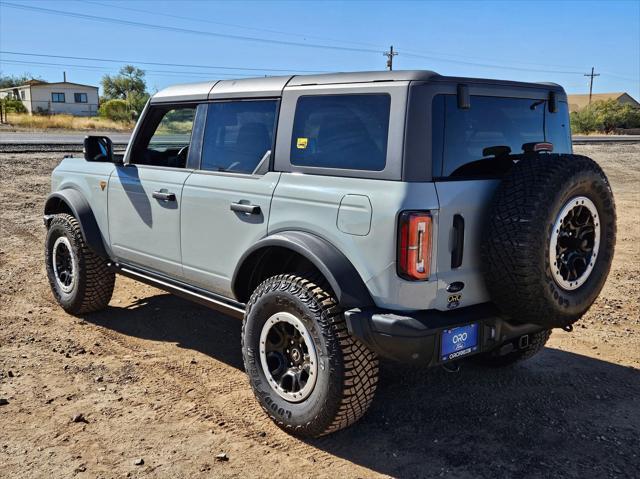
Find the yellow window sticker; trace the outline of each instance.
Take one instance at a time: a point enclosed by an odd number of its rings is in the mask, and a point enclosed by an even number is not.
[[[297,148],[300,149],[306,149],[306,148],[308,144],[308,138],[300,137],[298,138],[297,139]]]

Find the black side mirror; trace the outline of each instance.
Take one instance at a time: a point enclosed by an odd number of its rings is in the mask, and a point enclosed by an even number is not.
[[[112,141],[107,136],[86,136],[84,140],[84,157],[86,161],[99,162],[114,162],[113,149]]]

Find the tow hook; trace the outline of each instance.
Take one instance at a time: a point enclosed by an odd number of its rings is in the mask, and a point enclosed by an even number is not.
[[[530,343],[530,338],[528,334],[520,337],[518,341],[518,345],[519,349],[525,349],[529,347]]]
[[[458,362],[453,362],[451,363],[445,363],[441,366],[446,372],[453,373],[457,373],[461,370],[460,365]]]

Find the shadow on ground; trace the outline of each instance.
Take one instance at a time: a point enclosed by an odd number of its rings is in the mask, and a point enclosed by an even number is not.
[[[640,371],[569,352],[547,348],[534,359],[507,369],[485,369],[466,362],[459,373],[448,373],[441,369],[415,369],[392,363],[383,363],[378,391],[372,407],[364,419],[348,430],[309,442],[320,449],[383,474],[401,477],[633,477],[640,469]],[[175,342],[180,347],[198,351],[241,370],[240,332],[241,322],[170,295],[162,294],[140,300],[129,308],[114,307],[86,318],[90,322],[130,336],[159,341]]]

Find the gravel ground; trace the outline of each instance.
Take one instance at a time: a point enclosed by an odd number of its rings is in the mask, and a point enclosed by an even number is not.
[[[411,369],[383,362],[378,393],[369,413],[354,427],[320,440],[303,441],[287,436],[266,419],[253,398],[241,366],[239,322],[125,278],[118,278],[113,299],[107,311],[80,319],[65,314],[53,301],[44,273],[41,209],[49,188],[49,175],[62,153],[0,153],[0,225],[2,241],[0,255],[0,476],[13,478],[54,477],[358,477],[608,477],[637,477],[640,463],[640,145],[580,145],[575,151],[593,157],[605,168],[613,186],[619,214],[619,238],[612,272],[601,296],[573,333],[555,331],[545,351],[529,362],[504,370],[488,370],[466,363],[456,375],[440,369]]]

